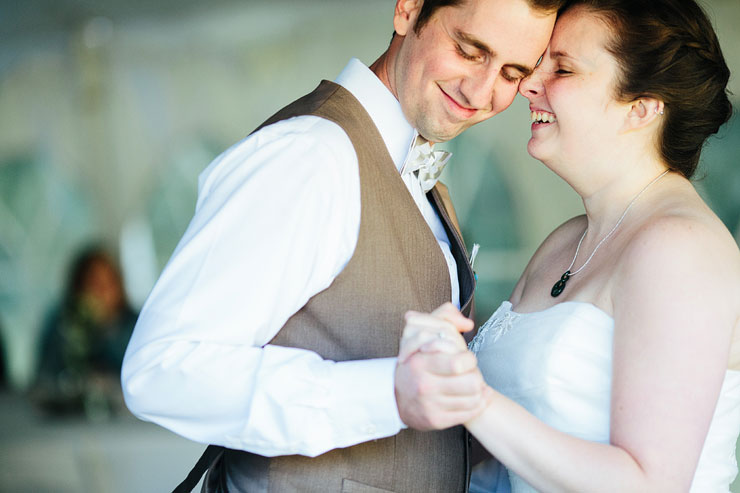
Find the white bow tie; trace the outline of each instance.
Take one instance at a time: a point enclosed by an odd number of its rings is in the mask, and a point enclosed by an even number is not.
[[[430,143],[419,136],[411,150],[402,169],[402,174],[412,173],[418,171],[418,178],[422,188],[425,193],[432,189],[436,183],[444,167],[449,160],[452,154],[446,151],[434,151]]]

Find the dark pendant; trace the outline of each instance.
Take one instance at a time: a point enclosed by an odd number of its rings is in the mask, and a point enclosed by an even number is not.
[[[562,275],[561,279],[556,282],[553,286],[551,293],[551,297],[557,297],[562,293],[566,286],[566,284],[570,277],[570,271],[568,270]]]

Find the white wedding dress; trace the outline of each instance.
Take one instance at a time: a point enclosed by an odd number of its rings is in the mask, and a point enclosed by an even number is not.
[[[513,312],[511,303],[506,300],[480,329],[470,346],[477,355],[482,374],[490,386],[520,404],[541,420],[554,428],[585,440],[608,443],[610,434],[610,403],[613,329],[614,321],[608,314],[591,304],[579,302],[564,302],[542,311],[530,313]],[[691,489],[694,493],[727,492],[738,471],[735,456],[735,448],[740,426],[740,371],[727,370],[714,416],[701,455]],[[515,474],[491,463],[478,466],[474,471],[471,492],[531,492],[535,490]]]

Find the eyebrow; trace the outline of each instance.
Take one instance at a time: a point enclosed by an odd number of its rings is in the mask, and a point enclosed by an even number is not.
[[[557,51],[551,53],[550,58],[566,58],[573,59],[575,58],[571,55],[563,51]]]
[[[455,33],[458,38],[463,42],[472,46],[490,56],[495,56],[496,52],[485,43],[478,39],[464,32],[457,30]],[[533,68],[518,64],[505,64],[505,66],[509,67],[521,73],[524,78],[533,72]]]
[[[595,60],[591,58],[586,58],[583,56],[574,56],[564,51],[556,51],[551,53],[550,58],[555,59],[565,58],[580,66],[591,67],[595,66],[596,64]]]
[[[462,41],[473,46],[478,49],[490,55],[494,54],[494,52],[487,44],[480,40],[464,32],[457,30],[455,33],[458,38]]]

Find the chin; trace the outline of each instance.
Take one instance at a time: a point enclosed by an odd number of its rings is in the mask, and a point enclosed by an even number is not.
[[[431,142],[438,143],[448,141],[460,134],[465,129],[455,128],[442,128],[441,126],[431,127],[428,126],[424,127],[417,127],[420,135]]]
[[[421,136],[430,141],[436,143],[449,141],[459,135],[473,124],[473,122],[461,121],[453,121],[449,116],[444,113],[440,114],[430,110],[422,114],[422,118],[418,118],[412,123],[415,127]]]
[[[527,152],[533,157],[540,160],[555,156],[560,153],[561,147],[562,147],[560,141],[549,136],[545,136],[537,134],[531,136],[527,143]]]
[[[533,140],[535,139],[531,137],[527,145],[527,151],[531,157],[544,162],[544,159],[546,159],[546,155],[542,151],[541,147],[537,145],[537,143]]]

